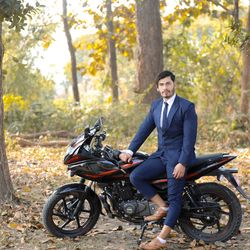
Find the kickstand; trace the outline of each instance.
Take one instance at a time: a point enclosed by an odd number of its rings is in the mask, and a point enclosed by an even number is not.
[[[142,226],[142,231],[140,236],[138,240],[137,239],[137,244],[140,245],[145,231],[147,229],[148,223],[147,222],[143,224],[145,225]]]

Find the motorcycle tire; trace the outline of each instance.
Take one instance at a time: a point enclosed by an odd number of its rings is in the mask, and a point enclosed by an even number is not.
[[[101,212],[101,205],[98,197],[93,191],[87,192],[89,193],[82,198],[81,192],[73,191],[60,194],[52,194],[49,198],[44,206],[42,214],[43,223],[46,229],[53,235],[57,237],[71,237],[71,238],[84,235],[90,231],[96,224],[98,219]],[[81,198],[83,202],[81,209],[77,215],[73,216],[74,211]]]
[[[205,183],[198,185],[198,199],[196,199],[199,203],[204,209],[198,209],[194,212],[204,217],[198,218],[193,218],[184,212],[181,215],[179,219],[179,224],[183,232],[188,236],[193,239],[202,240],[207,243],[213,243],[217,241],[225,242],[238,233],[242,218],[242,212],[240,203],[237,197],[231,190],[224,186],[216,183]],[[206,207],[206,204],[210,204],[210,208]],[[184,196],[184,201],[189,198]]]

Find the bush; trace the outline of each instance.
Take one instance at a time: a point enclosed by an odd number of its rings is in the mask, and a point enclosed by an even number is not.
[[[98,103],[84,101],[79,105],[75,105],[72,101],[59,99],[45,103],[36,102],[25,106],[24,104],[17,106],[24,101],[19,98],[9,98],[7,104],[7,111],[5,114],[5,123],[7,130],[11,133],[17,132],[24,133],[31,133],[50,130],[51,131],[66,130],[72,133],[80,134],[88,124],[91,127],[100,116],[105,117],[104,128],[107,132],[107,143],[115,147],[121,147],[124,145],[128,145],[148,111],[149,105],[140,104],[130,101],[124,101],[120,103],[113,104],[109,99],[103,100]],[[218,142],[224,145],[229,144],[245,146],[249,143],[249,126],[239,121],[233,117],[228,116],[219,119],[205,114],[198,114],[198,143],[207,142]],[[141,148],[147,151],[150,151],[156,148],[156,131],[149,138],[151,146],[147,144]],[[236,129],[239,130],[239,124],[243,124],[245,129],[240,132],[231,132]]]

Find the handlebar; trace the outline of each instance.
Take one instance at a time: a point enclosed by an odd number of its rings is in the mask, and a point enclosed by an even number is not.
[[[106,157],[110,160],[115,161],[118,166],[119,166],[118,160],[119,162],[119,156],[121,152],[119,150],[115,150],[108,146],[105,146],[103,149],[102,142],[103,141],[104,141],[106,137],[106,132],[104,131],[98,134],[95,134],[101,130],[103,125],[104,119],[103,117],[100,117],[95,123],[93,127],[91,129],[89,126],[85,128],[84,133],[85,136],[88,137],[92,137],[92,141],[94,138],[95,140],[94,144],[90,143],[96,148],[94,150],[99,154],[100,152],[100,154],[104,153]]]

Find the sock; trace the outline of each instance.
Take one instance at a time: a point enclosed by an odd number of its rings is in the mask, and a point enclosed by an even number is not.
[[[159,207],[164,211],[168,211],[168,207]]]
[[[157,239],[161,242],[159,243],[165,244],[166,242],[166,240],[161,238],[158,236],[157,235]]]

